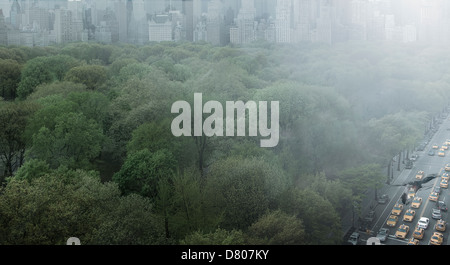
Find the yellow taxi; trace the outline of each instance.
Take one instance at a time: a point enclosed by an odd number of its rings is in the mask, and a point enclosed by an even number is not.
[[[388,219],[386,224],[389,226],[393,227],[396,226],[396,225],[398,221],[398,216],[394,215],[390,215]]]
[[[446,145],[450,145],[450,139],[447,139],[445,143]]]
[[[409,226],[403,224],[401,225],[400,225],[395,234],[396,237],[398,238],[405,239],[409,231]]]
[[[420,170],[419,170],[416,175],[415,178],[421,180],[424,176],[424,171]]]
[[[439,149],[438,156],[443,157],[445,156],[445,151],[441,149],[440,151]]]
[[[426,231],[422,228],[416,228],[413,233],[413,238],[418,239],[423,239],[424,235],[424,231]]]
[[[419,240],[414,238],[412,238],[408,241],[407,245],[419,245]]]
[[[439,197],[439,194],[435,192],[431,192],[431,193],[428,198],[429,198],[430,201],[437,201]]]
[[[416,209],[420,207],[422,202],[422,198],[420,197],[414,197],[414,198],[411,205],[412,208],[416,208]]]
[[[440,183],[440,187],[444,188],[448,188],[448,180],[446,179],[442,179]]]
[[[441,181],[443,179],[449,180],[450,177],[448,173],[443,173],[441,177]]]
[[[414,197],[416,192],[417,191],[413,188],[410,188],[408,192],[407,197],[409,199]]]
[[[403,209],[403,204],[396,203],[398,204],[395,204],[391,212],[391,214],[396,215],[400,215]]]
[[[444,232],[446,229],[446,221],[445,221],[441,219],[439,220],[438,220],[435,226],[435,229],[438,231]]]
[[[442,233],[438,232],[434,232],[431,238],[430,237],[430,242],[428,242],[432,245],[441,245],[443,241],[443,237],[444,237]]]
[[[444,171],[450,171],[450,163],[449,163],[447,164],[446,164],[444,169],[446,170]]]
[[[448,147],[445,142],[444,144],[441,148],[441,149],[448,150]]]
[[[415,211],[411,209],[408,209],[405,213],[403,217],[403,221],[412,222],[412,219],[413,221],[415,215]]]
[[[435,144],[431,147],[434,149],[439,149],[439,146],[436,144]]]

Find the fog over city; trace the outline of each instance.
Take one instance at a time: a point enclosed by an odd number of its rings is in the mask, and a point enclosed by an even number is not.
[[[185,0],[18,0],[0,0],[0,44],[8,45],[45,46],[56,43],[82,42],[93,41],[103,43],[126,42],[136,44],[166,41],[205,41],[214,45],[243,44],[261,40],[276,43],[321,42],[334,43],[349,41],[375,41],[445,43],[450,42],[450,2],[443,0]]]
[[[72,242],[84,245],[147,245],[182,246],[165,255],[177,263],[181,260],[214,260],[235,259],[251,253],[255,259],[272,259],[276,255],[268,245],[426,245],[450,245],[450,230],[446,230],[448,219],[450,160],[450,0],[0,0],[0,245],[62,245]],[[204,245],[244,245],[261,247],[210,251],[202,251]],[[162,251],[150,249],[151,255],[163,255]],[[297,259],[300,252],[295,248],[292,254]]]

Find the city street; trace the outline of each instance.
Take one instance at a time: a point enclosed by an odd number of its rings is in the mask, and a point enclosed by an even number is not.
[[[445,165],[450,162],[450,148],[445,151],[445,156],[438,156],[439,149],[433,149],[433,145],[438,145],[440,149],[450,137],[450,131],[446,129],[450,128],[450,119],[445,119],[438,130],[423,151],[414,152],[419,156],[412,169],[403,169],[390,185],[386,185],[379,194],[388,194],[390,199],[387,203],[383,204],[377,203],[374,209],[375,213],[375,217],[370,226],[369,233],[360,232],[361,236],[361,240],[360,244],[366,244],[368,238],[375,237],[381,228],[385,228],[389,229],[389,235],[386,240],[381,244],[392,245],[405,245],[412,237],[418,221],[421,217],[425,217],[429,218],[429,225],[425,230],[423,239],[418,240],[420,245],[428,245],[433,232],[437,232],[435,225],[439,219],[448,220],[448,212],[441,211],[442,218],[432,218],[432,211],[437,205],[435,201],[429,200],[429,196],[433,189],[440,186],[441,177],[445,172]],[[411,208],[412,197],[406,201],[401,212],[398,216],[398,222],[393,226],[388,226],[387,223],[395,204],[402,203],[401,197],[403,193],[407,193],[410,186],[405,184],[418,180],[415,175],[421,170],[424,171],[424,178],[430,174],[438,174],[438,176],[424,184],[417,191],[415,196],[422,198],[422,204],[417,208]],[[395,234],[397,230],[403,224],[410,227],[405,239],[396,238]],[[437,201],[444,201],[447,206],[450,202],[448,188],[442,188]],[[411,221],[403,221],[404,214],[409,209],[415,210],[415,215]],[[449,235],[448,228],[443,232],[444,236],[443,245],[448,244]],[[428,154],[431,149],[436,153],[432,156]]]

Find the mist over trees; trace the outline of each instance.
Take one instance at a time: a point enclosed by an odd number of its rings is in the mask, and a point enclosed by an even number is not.
[[[361,202],[366,190],[377,188],[388,180],[385,169],[392,157],[405,150],[412,150],[423,137],[433,118],[444,110],[450,101],[450,56],[444,47],[431,47],[418,44],[368,43],[279,45],[258,43],[244,47],[218,47],[203,43],[157,43],[141,46],[74,43],[59,47],[0,47],[0,182],[0,244],[64,244],[68,237],[77,236],[83,244],[340,244],[343,236],[341,221],[355,203]],[[193,103],[193,93],[203,93],[204,100],[229,101],[280,101],[280,141],[275,148],[259,148],[259,137],[173,137],[169,127],[174,116],[169,109],[178,99]]]

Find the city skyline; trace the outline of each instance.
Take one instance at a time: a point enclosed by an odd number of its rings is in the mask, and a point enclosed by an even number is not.
[[[450,43],[450,2],[442,0],[209,0],[0,0],[0,45],[46,46],[47,45],[83,41],[106,43],[123,43],[144,44],[150,42],[173,41],[205,41],[215,45],[246,44],[256,41],[266,41],[276,43],[320,42],[333,43],[348,41],[380,41]]]

